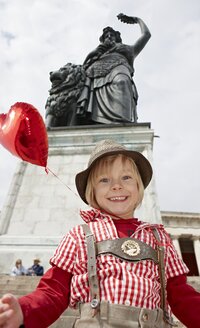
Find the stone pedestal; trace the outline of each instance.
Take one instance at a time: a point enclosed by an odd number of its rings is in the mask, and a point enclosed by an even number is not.
[[[31,265],[34,257],[40,257],[46,270],[48,267],[48,262],[60,239],[72,227],[77,224],[82,223],[79,214],[80,209],[86,209],[89,207],[77,196],[74,180],[76,173],[85,168],[87,164],[91,151],[97,142],[103,139],[113,139],[130,149],[139,151],[150,160],[153,166],[152,160],[154,132],[148,123],[132,124],[115,125],[115,126],[104,125],[77,127],[56,128],[48,132],[49,140],[49,150],[48,167],[50,171],[47,175],[43,167],[21,162],[17,168],[6,201],[2,210],[0,221],[0,272],[8,273],[15,262],[16,258],[22,258],[23,263],[26,267]],[[157,198],[154,177],[145,192],[143,204],[136,214],[142,220],[157,223],[161,222],[161,218]]]

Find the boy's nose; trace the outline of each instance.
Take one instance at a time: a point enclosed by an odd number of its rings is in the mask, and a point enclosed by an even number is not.
[[[113,181],[111,187],[113,189],[121,189],[122,187],[121,183],[118,181]]]

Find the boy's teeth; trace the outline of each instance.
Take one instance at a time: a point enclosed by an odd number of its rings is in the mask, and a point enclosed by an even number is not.
[[[126,198],[124,197],[111,197],[110,200],[124,200]]]

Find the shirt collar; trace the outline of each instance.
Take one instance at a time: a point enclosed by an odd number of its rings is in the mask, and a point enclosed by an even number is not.
[[[109,214],[102,213],[100,209],[92,208],[89,210],[80,210],[80,215],[83,220],[87,223],[102,220],[112,220],[112,219]],[[157,229],[163,228],[163,225],[161,224],[152,224],[147,222],[143,222],[136,228],[137,232],[140,230],[151,228],[159,228]]]

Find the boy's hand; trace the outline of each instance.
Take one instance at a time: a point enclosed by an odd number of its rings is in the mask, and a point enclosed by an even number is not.
[[[7,328],[19,328],[23,323],[23,314],[19,303],[16,297],[11,294],[5,294],[0,300],[0,327]]]

